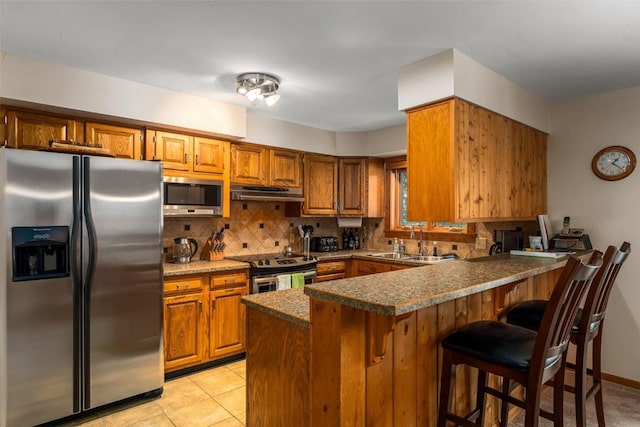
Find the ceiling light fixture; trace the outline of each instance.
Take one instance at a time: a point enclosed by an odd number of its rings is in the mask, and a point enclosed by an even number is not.
[[[275,92],[278,90],[280,82],[278,78],[269,74],[259,73],[245,73],[237,76],[236,88],[236,92],[247,97],[252,104],[252,105],[256,105],[261,99],[265,99],[266,104],[270,107],[274,105],[279,100],[280,96]]]

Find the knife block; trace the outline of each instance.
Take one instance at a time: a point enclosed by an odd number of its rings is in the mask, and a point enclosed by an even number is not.
[[[201,260],[212,261],[220,260],[224,259],[224,244],[222,250],[213,250],[211,238],[209,238],[205,244],[202,250],[200,257]]]

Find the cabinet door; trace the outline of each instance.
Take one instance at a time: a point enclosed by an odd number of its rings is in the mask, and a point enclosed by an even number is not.
[[[7,116],[7,137],[8,145],[16,148],[37,150],[43,148],[48,148],[50,139],[84,141],[84,134],[79,125],[73,120],[67,118],[17,111],[8,111]]]
[[[301,154],[299,153],[287,150],[280,150],[270,149],[270,184],[276,186],[297,188],[301,186]]]
[[[225,156],[225,152],[228,148],[229,143],[224,141],[200,137],[194,137],[194,145],[193,172],[204,172],[222,174],[225,168],[224,162]]]
[[[316,155],[304,155],[304,195],[305,199],[303,213],[311,215],[335,215],[337,211],[338,162],[336,157]]]
[[[366,169],[366,159],[340,159],[339,164],[340,187],[339,214],[344,215],[349,215],[362,216],[366,215],[366,201],[367,191],[366,186],[367,182]]]
[[[267,180],[268,156],[267,149],[262,147],[249,145],[237,144],[231,144],[231,182],[243,184],[266,185]]]
[[[165,367],[166,371],[174,370],[202,362],[204,358],[204,342],[205,324],[204,301],[203,292],[193,294],[164,297],[164,341]]]
[[[191,171],[193,147],[193,142],[192,137],[187,135],[156,131],[155,134],[155,159],[162,160],[164,169],[184,171]]]
[[[130,128],[89,122],[85,124],[87,142],[100,144],[118,158],[137,159],[142,159],[142,134],[140,129]]]
[[[386,263],[382,263],[358,260],[357,263],[356,272],[358,276],[362,275],[375,274],[384,272],[388,272],[392,270],[392,264]]]
[[[244,351],[245,347],[246,319],[245,306],[241,302],[241,297],[247,294],[247,286],[238,287],[215,290],[210,291],[211,308],[210,315],[210,341],[209,345],[210,351],[209,357],[215,358]]]

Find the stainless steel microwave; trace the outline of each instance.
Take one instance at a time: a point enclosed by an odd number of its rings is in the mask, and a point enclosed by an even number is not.
[[[219,180],[212,180],[165,176],[163,179],[163,212],[165,216],[222,216],[224,199],[223,194],[223,181]]]

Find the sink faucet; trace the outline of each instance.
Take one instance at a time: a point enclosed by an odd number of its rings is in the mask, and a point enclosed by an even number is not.
[[[419,255],[422,256],[424,255],[423,245],[424,247],[423,240],[423,228],[421,224],[419,227],[419,231],[420,235],[418,244],[419,248]]]

